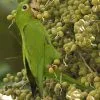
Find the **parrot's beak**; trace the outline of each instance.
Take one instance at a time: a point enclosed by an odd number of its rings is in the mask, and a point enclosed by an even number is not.
[[[14,23],[16,16],[16,10],[13,10],[10,15],[7,16],[7,20],[12,20]]]

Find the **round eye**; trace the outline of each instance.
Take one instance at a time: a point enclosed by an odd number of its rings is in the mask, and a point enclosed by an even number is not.
[[[24,4],[22,7],[22,11],[24,11],[28,10],[29,6],[28,4]]]

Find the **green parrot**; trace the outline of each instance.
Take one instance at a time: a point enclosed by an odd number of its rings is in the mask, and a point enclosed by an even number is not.
[[[45,70],[46,66],[52,62],[55,58],[59,58],[60,56],[60,55],[55,49],[51,43],[47,32],[45,28],[40,21],[34,18],[32,14],[31,9],[29,5],[29,0],[24,0],[26,1],[21,2],[18,6],[16,13],[15,21],[20,31],[22,39],[22,44],[23,60],[24,64],[27,71],[27,73],[32,89],[33,95],[36,89],[36,85],[38,87],[41,94],[43,93],[43,78],[45,74]]]
[[[22,39],[22,44],[23,62],[26,69],[28,78],[31,86],[33,95],[35,95],[36,90],[37,86],[40,93],[42,97],[43,93],[43,78],[46,77],[52,77],[52,75],[49,76],[48,72],[47,71],[47,66],[52,63],[53,60],[57,58],[60,58],[60,53],[58,53],[56,49],[55,49],[51,43],[49,36],[45,28],[41,22],[39,20],[34,18],[33,15],[31,8],[29,5],[31,1],[30,0],[26,0],[22,2],[18,5],[18,7],[16,11],[15,21],[20,31],[20,32]],[[62,80],[71,83],[77,84],[79,88],[85,89],[88,87],[85,87],[78,82],[76,80],[65,74],[62,74]],[[60,72],[56,72],[56,75],[59,79],[60,77]]]

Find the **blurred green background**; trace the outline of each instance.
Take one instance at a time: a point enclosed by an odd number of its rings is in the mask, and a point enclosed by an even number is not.
[[[14,9],[16,9],[17,5],[17,0],[0,0],[0,77],[6,73],[10,72],[13,73],[20,70],[23,66],[22,62],[21,45],[20,43],[21,41],[19,34],[19,32],[16,26],[17,25],[12,25],[12,26],[9,30],[8,27],[11,23],[11,21],[8,21],[6,18],[9,13],[10,15],[10,12]]]

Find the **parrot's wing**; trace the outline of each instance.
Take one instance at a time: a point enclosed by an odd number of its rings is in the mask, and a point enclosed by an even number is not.
[[[26,52],[24,44],[24,40],[22,43],[23,43],[22,47],[23,57],[23,63],[27,71],[27,75],[29,80],[32,91],[32,94],[35,95],[36,91],[36,87],[37,85],[35,79],[35,77],[33,76],[29,66],[28,61],[25,54]]]
[[[43,86],[43,78],[45,73],[44,72],[46,65],[51,64],[51,61],[55,60],[54,59],[59,57],[59,53],[56,50],[52,45],[49,37],[46,30],[40,21],[36,20],[30,22],[24,27],[23,32],[23,40],[25,43],[24,42],[25,48],[25,52],[26,58],[27,60],[31,71],[36,80],[37,84],[40,89],[41,93],[42,92]]]
[[[45,64],[44,59],[45,55],[44,57],[44,51],[45,53],[44,48],[45,50],[44,45],[45,45],[44,41],[45,37],[44,36],[44,32],[41,30],[42,26],[41,27],[40,23],[33,21],[30,22],[24,27],[23,32],[24,36],[23,34],[23,39],[25,51],[26,58],[29,65],[30,71],[31,69],[32,74],[35,78],[37,84],[40,90],[41,91],[42,91],[43,85],[43,76]]]
[[[46,64],[51,64],[52,61],[57,58],[61,58],[59,57],[61,56],[59,52],[55,49],[50,40],[50,38],[48,34],[45,34],[45,64],[48,65]]]

